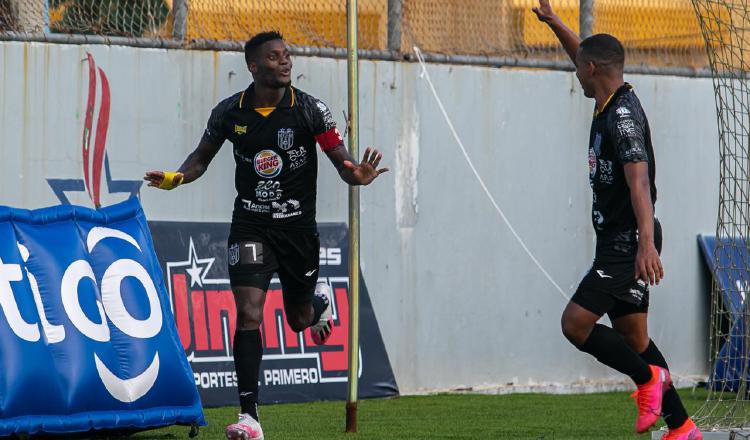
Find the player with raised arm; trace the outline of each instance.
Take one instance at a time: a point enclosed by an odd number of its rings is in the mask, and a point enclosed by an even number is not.
[[[664,440],[699,440],[702,435],[688,415],[672,384],[666,361],[647,333],[647,315],[649,303],[649,285],[658,284],[665,274],[660,260],[661,242],[661,225],[653,215],[657,193],[655,183],[655,161],[648,120],[632,86],[623,80],[624,49],[621,43],[611,35],[599,34],[580,40],[553,11],[548,0],[541,0],[533,12],[550,27],[575,65],[578,79],[586,97],[595,99],[595,109],[591,126],[588,154],[590,184],[593,190],[592,220],[597,239],[593,265],[564,310],[561,321],[563,334],[576,348],[593,356],[600,362],[630,377],[638,387],[634,395],[638,408],[637,433],[647,432],[662,414],[669,428]],[[604,314],[609,314],[613,328],[597,323]]]
[[[227,138],[233,144],[236,196],[228,244],[229,275],[237,306],[237,330],[234,337],[234,355],[241,409],[239,421],[226,427],[227,439],[257,440],[264,439],[257,412],[259,371],[263,348],[259,329],[267,290],[274,273],[278,274],[282,287],[285,312],[289,327],[298,332],[310,327],[312,339],[318,344],[324,344],[332,330],[332,314],[328,284],[317,284],[320,246],[316,223],[317,169],[316,142],[335,166],[341,178],[350,185],[367,185],[388,169],[378,169],[382,156],[377,150],[367,148],[360,164],[349,155],[329,110],[323,102],[291,86],[292,60],[282,36],[276,32],[265,32],[253,36],[245,45],[245,61],[254,81],[248,88],[220,102],[213,110],[200,143],[176,172],[149,171],[144,178],[151,186],[169,190],[199,179]]]

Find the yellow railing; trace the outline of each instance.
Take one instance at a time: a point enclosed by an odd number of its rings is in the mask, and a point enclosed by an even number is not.
[[[547,27],[538,21],[531,10],[538,0],[401,0],[402,8],[398,21],[389,23],[388,0],[359,0],[359,32],[360,48],[387,50],[389,26],[397,26],[401,32],[400,49],[408,52],[415,44],[424,51],[452,55],[480,55],[554,59],[566,59],[554,36]],[[280,30],[291,44],[302,46],[343,48],[346,44],[346,2],[342,0],[189,0],[185,39],[185,43],[197,40],[242,42],[261,30]],[[609,32],[622,40],[628,50],[628,62],[676,66],[706,65],[704,45],[698,22],[690,0],[595,0],[594,5],[594,32]],[[76,17],[65,17],[69,6],[94,2],[98,5],[112,3],[106,19],[118,18],[111,35],[127,35],[130,30],[142,32],[139,36],[170,38],[172,34],[172,13],[165,19],[157,14],[159,5],[171,12],[173,0],[143,0],[131,2],[115,2],[111,0],[58,0],[50,11],[50,24],[54,32],[58,23],[67,24],[62,32],[75,33]],[[559,15],[574,29],[578,29],[579,0],[553,0],[553,5]],[[79,13],[82,22],[80,32],[108,34],[107,23]],[[139,4],[146,17],[137,17],[133,11],[124,11],[119,15],[114,9]],[[138,26],[123,26],[122,19],[141,20]]]

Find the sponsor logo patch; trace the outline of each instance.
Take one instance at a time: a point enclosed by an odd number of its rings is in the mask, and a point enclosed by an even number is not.
[[[626,160],[641,159],[646,159],[646,157],[643,149],[638,141],[632,141],[631,146],[628,150],[624,152],[624,156]]]
[[[635,122],[631,119],[624,119],[619,121],[618,121],[616,126],[619,134],[622,137],[632,137],[636,135]]]
[[[271,180],[272,181],[259,181],[255,189],[255,195],[258,201],[263,202],[270,202],[277,201],[281,199],[284,191],[280,186],[280,182]]]
[[[300,210],[301,205],[299,201],[292,199],[290,199],[285,202],[281,203],[273,202],[272,205],[274,212],[271,217],[275,219],[280,219],[292,217],[297,216],[303,214]]]
[[[294,170],[300,168],[307,163],[307,153],[305,147],[301,147],[298,149],[292,150],[287,152],[290,160],[290,164],[289,169]]]
[[[629,291],[633,298],[640,303],[642,302],[646,294],[649,292],[649,288],[645,281],[638,279],[636,285],[632,288]]]
[[[271,150],[262,150],[254,156],[254,165],[256,173],[261,177],[266,178],[272,178],[278,176],[281,172],[283,165],[283,161],[280,155]]]
[[[257,204],[250,200],[245,199],[241,199],[241,201],[245,210],[256,213],[270,213],[270,205]]]
[[[599,174],[599,181],[606,184],[613,184],[614,182],[613,165],[612,161],[603,159],[598,159],[598,167],[600,171]]]

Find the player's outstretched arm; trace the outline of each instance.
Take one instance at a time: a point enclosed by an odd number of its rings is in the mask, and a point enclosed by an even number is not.
[[[143,179],[149,182],[148,186],[169,190],[173,189],[182,184],[189,183],[199,178],[206,170],[208,166],[222,145],[217,145],[204,136],[197,147],[186,159],[180,167],[177,172],[163,171],[147,171]]]
[[[647,162],[632,162],[624,164],[624,170],[627,183],[630,189],[631,200],[638,225],[639,242],[635,266],[635,277],[651,285],[658,284],[664,276],[664,270],[657,250],[654,243],[654,216],[650,190],[650,185]]]
[[[581,41],[578,35],[565,25],[561,19],[554,13],[550,4],[549,0],[539,0],[539,6],[531,9],[536,15],[539,20],[547,24],[555,34],[572,61],[576,64],[576,55]]]
[[[342,143],[336,147],[326,152],[327,155],[337,170],[341,178],[350,185],[368,185],[381,174],[389,171],[389,168],[378,168],[383,155],[377,150],[370,147],[366,148],[362,161],[358,164],[355,162]]]

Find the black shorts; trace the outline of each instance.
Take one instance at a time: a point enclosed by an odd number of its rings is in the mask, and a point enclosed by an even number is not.
[[[649,305],[649,288],[647,283],[635,279],[635,261],[626,263],[610,264],[599,264],[595,263],[580,283],[571,301],[599,316],[606,314],[613,320],[623,316],[635,313],[647,313]]]
[[[320,242],[317,231],[302,231],[260,227],[251,227],[243,226],[241,230],[232,229],[228,241],[228,267],[231,286],[255,287],[267,291],[274,273],[277,273],[282,287],[285,302],[304,303],[311,301],[318,278]]]
[[[650,295],[649,286],[645,281],[635,279],[635,252],[630,257],[613,260],[609,258],[596,258],[591,268],[581,281],[571,301],[593,313],[602,316],[607,313],[612,320],[631,314],[648,312]],[[662,243],[662,235],[661,226],[656,220],[654,231],[654,240],[657,251],[661,253]],[[637,241],[632,244],[637,250]]]

